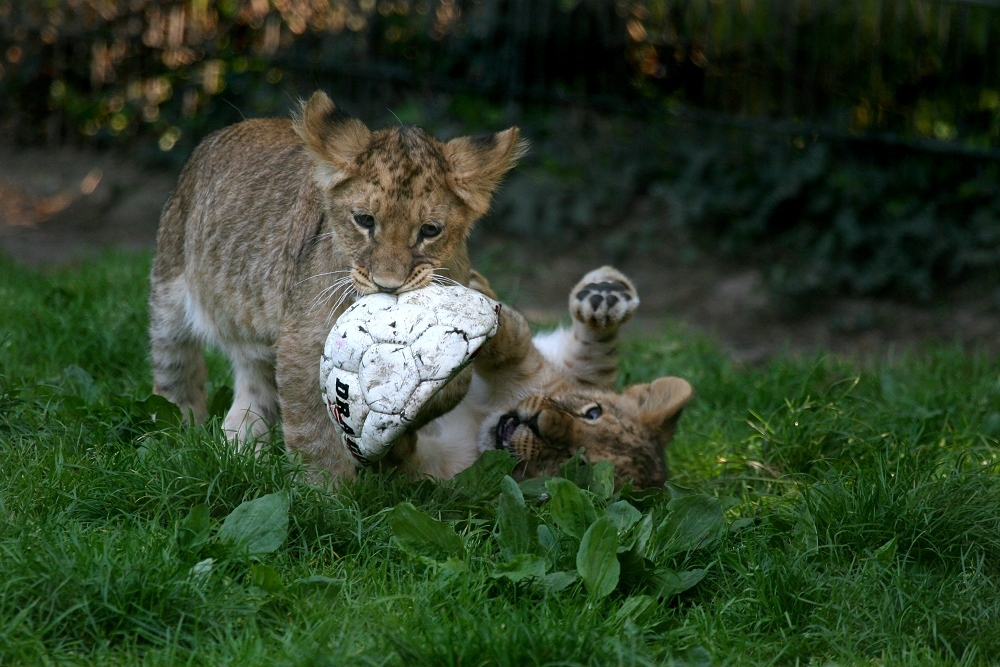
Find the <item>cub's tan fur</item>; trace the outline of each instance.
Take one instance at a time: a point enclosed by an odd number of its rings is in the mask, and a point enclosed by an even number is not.
[[[630,318],[639,302],[634,286],[624,275],[609,266],[588,273],[572,290],[569,299],[572,327],[533,337],[524,318],[510,307],[501,310],[501,325],[496,336],[484,346],[474,362],[472,384],[464,399],[453,410],[418,430],[416,452],[410,465],[417,472],[441,478],[452,476],[475,461],[482,452],[495,448],[508,448],[520,461],[515,473],[521,477],[558,473],[558,466],[583,447],[591,459],[614,462],[617,483],[631,478],[640,487],[661,486],[668,476],[663,454],[682,410],[692,397],[691,384],[680,378],[667,376],[614,393],[617,364],[617,335],[619,326]],[[470,285],[494,297],[482,277],[474,272]]]
[[[354,474],[323,406],[318,384],[320,352],[333,321],[356,294],[411,291],[436,279],[468,283],[469,269],[466,241],[473,224],[487,209],[495,186],[526,148],[515,128],[481,138],[460,137],[443,144],[418,128],[401,126],[375,131],[342,113],[323,92],[316,92],[296,119],[250,119],[207,137],[191,156],[162,214],[151,278],[151,347],[155,389],[199,422],[206,416],[204,342],[216,345],[232,360],[236,396],[223,425],[238,441],[262,435],[281,414],[286,445],[335,475]],[[460,399],[469,379],[467,374],[425,410],[427,420],[445,411]]]

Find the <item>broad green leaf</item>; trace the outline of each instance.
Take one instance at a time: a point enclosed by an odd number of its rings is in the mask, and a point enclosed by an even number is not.
[[[665,489],[672,500],[684,497],[692,496],[697,494],[694,490],[688,487],[682,486],[671,481],[667,481],[664,486]]]
[[[667,506],[669,512],[666,518],[656,530],[653,539],[654,548],[653,553],[667,555],[702,548],[708,546],[716,541],[724,525],[723,511],[717,498],[699,494],[674,498]]]
[[[266,495],[256,499],[242,503],[225,519],[218,533],[219,540],[230,545],[238,552],[253,556],[274,552],[284,543],[288,533],[289,509],[289,499],[287,493],[279,492]]]
[[[608,500],[614,492],[614,464],[607,461],[598,461],[592,465],[592,479],[588,487],[593,494],[602,500]]]
[[[521,491],[524,498],[528,500],[536,500],[548,497],[548,492],[545,486],[545,482],[551,477],[544,476],[542,477],[530,477],[520,482],[518,486]]]
[[[650,582],[650,587],[659,598],[668,598],[681,593],[691,588],[701,581],[707,573],[707,569],[697,569],[679,572],[665,568],[657,568]]]
[[[535,580],[536,585],[540,588],[549,593],[553,593],[561,591],[576,582],[579,578],[578,572],[573,571],[561,571],[548,574],[540,579]]]
[[[633,542],[630,550],[632,554],[638,557],[647,557],[647,547],[653,531],[653,519],[651,514],[645,514],[633,532]]]
[[[213,568],[214,560],[213,558],[207,558],[194,564],[189,570],[189,576],[196,581],[201,581],[206,580]]]
[[[573,483],[580,488],[585,489],[589,487],[593,479],[593,467],[584,455],[585,450],[582,448],[568,460],[559,466],[560,473],[560,477]]]
[[[558,540],[551,526],[544,524],[540,524],[536,529],[539,544],[543,552],[550,552],[558,545]]]
[[[468,566],[465,561],[455,557],[451,557],[442,562],[438,562],[437,565],[440,577],[443,579],[449,579],[459,575],[465,574],[468,570]]]
[[[166,398],[154,394],[141,401],[137,401],[132,404],[132,414],[135,421],[152,423],[155,427],[173,426],[179,425],[182,421],[181,410]]]
[[[424,556],[437,561],[444,561],[453,556],[464,557],[463,541],[451,525],[433,518],[415,508],[411,503],[403,502],[395,506],[390,522],[391,530],[402,549],[415,556]]]
[[[205,504],[198,504],[191,509],[184,519],[178,522],[177,537],[178,547],[184,550],[195,550],[207,541],[210,536],[212,526],[212,522],[209,507]]]
[[[630,490],[628,481],[620,492],[620,497],[627,500],[634,506],[644,513],[648,512],[659,506],[664,505],[671,499],[669,494],[666,489],[653,487],[637,490]]]
[[[551,512],[554,522],[566,533],[579,539],[598,516],[597,512],[589,496],[568,479],[554,478],[546,481],[546,487],[549,491],[551,498],[548,506]]]
[[[730,496],[723,496],[719,498],[720,506],[723,512],[725,512],[736,507],[740,505],[740,500],[734,497]]]
[[[653,576],[655,569],[655,565],[649,559],[636,555],[631,550],[618,555],[620,567],[620,581],[631,587],[636,588],[644,587],[649,579]]]
[[[731,524],[728,531],[733,534],[737,534],[755,523],[756,519],[753,517],[742,517],[744,518],[735,519]]]
[[[592,523],[583,536],[577,555],[577,569],[590,595],[598,599],[608,596],[619,584],[620,566],[617,556],[618,539],[616,526],[612,518],[604,516]]]
[[[498,538],[504,558],[509,559],[518,554],[532,553],[536,543],[530,526],[523,496],[516,482],[510,476],[505,476],[501,482],[501,491],[498,503],[497,520]]]
[[[656,598],[648,595],[638,595],[627,598],[615,615],[615,620],[621,624],[628,620],[640,627],[646,627],[656,611]]]
[[[636,586],[644,583],[652,574],[655,568],[652,562],[646,557],[647,545],[653,532],[653,520],[651,514],[645,514],[632,531],[632,540],[626,551],[619,554],[619,560],[621,567],[620,579],[631,586]]]
[[[897,552],[897,537],[895,536],[873,552],[873,556],[876,561],[877,562],[884,567],[889,565],[893,560]]]
[[[274,595],[281,594],[284,590],[284,585],[280,576],[275,569],[266,565],[256,564],[251,567],[250,574],[250,584],[270,594]]]
[[[623,534],[629,530],[643,517],[642,513],[626,501],[622,500],[608,506],[605,510],[605,514],[611,518],[615,523],[619,534]]]
[[[505,578],[515,582],[521,581],[526,578],[540,578],[545,576],[547,568],[547,562],[541,557],[529,554],[521,554],[514,557],[510,562],[503,564],[497,566],[490,576],[493,578]]]
[[[501,480],[511,472],[518,461],[505,450],[488,450],[471,466],[453,477],[452,483],[455,489],[466,497],[474,500],[491,497],[497,493]]]

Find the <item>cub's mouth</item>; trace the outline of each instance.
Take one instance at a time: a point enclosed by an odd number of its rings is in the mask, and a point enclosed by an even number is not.
[[[506,413],[499,418],[494,432],[495,438],[495,448],[500,449],[511,449],[511,441],[518,427],[521,423],[516,414],[512,413]]]

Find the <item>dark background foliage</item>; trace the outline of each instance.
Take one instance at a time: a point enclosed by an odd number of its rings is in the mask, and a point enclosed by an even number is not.
[[[5,137],[23,144],[117,146],[175,169],[202,135],[242,117],[286,113],[302,95],[323,86],[359,116],[382,117],[390,106],[406,121],[471,131],[516,120],[539,146],[527,167],[543,180],[511,190],[494,223],[516,236],[576,238],[621,229],[633,202],[641,198],[665,205],[671,229],[701,250],[762,264],[773,288],[789,295],[843,292],[930,298],[942,287],[972,278],[996,283],[1000,264],[1000,190],[997,185],[1000,131],[1000,3],[987,0],[353,0],[0,0],[0,119]],[[624,247],[657,239],[659,230],[627,225]],[[582,113],[597,121],[563,123],[560,119]],[[581,158],[578,144],[595,146]],[[437,106],[412,100],[447,100]]]

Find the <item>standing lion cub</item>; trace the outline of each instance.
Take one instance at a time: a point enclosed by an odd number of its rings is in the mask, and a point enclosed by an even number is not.
[[[194,151],[162,213],[151,277],[150,334],[155,392],[171,400],[197,422],[206,418],[204,343],[216,344],[232,362],[235,379],[234,401],[223,426],[236,440],[258,437],[281,415],[286,446],[337,476],[353,473],[322,403],[318,382],[322,346],[334,320],[354,296],[378,292],[397,293],[423,287],[436,278],[468,284],[470,271],[466,241],[475,221],[487,211],[494,188],[527,148],[516,127],[484,137],[461,137],[442,143],[418,128],[402,126],[374,131],[340,111],[323,92],[315,92],[296,119],[261,119],[244,121],[208,136]],[[439,393],[423,421],[445,412],[462,398],[469,379],[468,372]]]

